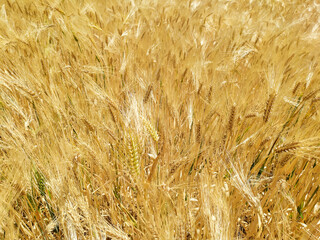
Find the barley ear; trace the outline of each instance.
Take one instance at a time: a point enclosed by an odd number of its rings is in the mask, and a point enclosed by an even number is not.
[[[145,126],[148,132],[152,138],[155,142],[158,142],[159,138],[159,136],[156,130],[151,124],[148,120],[144,119],[143,120],[144,126]]]
[[[150,96],[151,92],[153,88],[152,85],[149,85],[145,94],[143,101],[145,103],[147,103]]]
[[[232,106],[230,113],[228,124],[228,127],[227,128],[229,132],[231,132],[233,127],[235,115],[235,106]]]
[[[199,121],[196,126],[196,142],[200,144],[201,140],[201,125]]]
[[[265,111],[264,112],[263,119],[265,123],[268,121],[272,107],[275,99],[275,95],[274,94],[270,94],[268,99],[266,103]]]
[[[140,175],[140,156],[138,147],[139,148],[138,144],[137,137],[130,133],[127,140],[127,145],[128,153],[129,157],[128,162],[129,167],[133,175]]]
[[[276,153],[287,152],[295,150],[300,147],[299,142],[292,142],[294,143],[290,143],[277,148],[276,150],[275,148],[275,151]]]

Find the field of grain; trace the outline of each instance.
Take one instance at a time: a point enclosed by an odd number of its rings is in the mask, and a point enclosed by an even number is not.
[[[223,239],[320,239],[320,82],[320,6],[317,1],[303,0],[282,1],[272,0],[5,0],[0,2],[0,239],[35,239],[162,240],[181,239],[186,240]]]

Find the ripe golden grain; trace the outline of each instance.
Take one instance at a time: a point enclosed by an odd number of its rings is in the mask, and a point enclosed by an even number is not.
[[[320,140],[320,121],[318,108],[320,83],[318,14],[319,10],[312,0],[282,1],[239,0],[235,1],[222,0],[118,1],[113,0],[57,1],[8,0],[1,2],[0,13],[0,239],[195,239],[320,239],[318,224],[320,219],[319,206]]]

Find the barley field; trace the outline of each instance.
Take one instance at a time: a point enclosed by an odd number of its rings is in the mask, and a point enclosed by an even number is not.
[[[0,240],[26,239],[169,240],[173,239],[194,240],[214,239],[218,240],[239,239],[320,239],[320,66],[320,4],[310,0],[121,0],[2,0],[0,4]]]

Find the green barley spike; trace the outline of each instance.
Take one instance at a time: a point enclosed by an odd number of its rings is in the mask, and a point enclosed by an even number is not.
[[[45,188],[46,190],[45,179],[42,173],[38,171],[35,171],[34,175],[36,182],[38,186],[39,191],[42,196],[45,196],[46,195]]]

